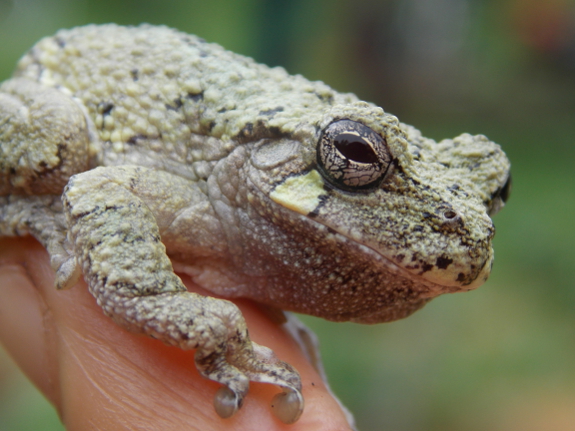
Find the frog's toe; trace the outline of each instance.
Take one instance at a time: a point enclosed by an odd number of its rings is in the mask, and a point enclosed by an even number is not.
[[[196,351],[196,364],[198,369],[203,376],[211,380],[216,381],[224,385],[216,393],[214,397],[214,407],[218,415],[223,418],[228,418],[234,415],[241,407],[249,389],[249,378],[237,367],[229,363],[225,355],[214,353],[206,353]]]
[[[53,262],[57,259],[52,258],[53,263],[52,264],[53,266],[57,266],[56,270],[56,274],[55,285],[58,290],[65,290],[70,288],[77,282],[81,275],[81,270],[74,257],[70,257],[59,265]]]
[[[244,370],[245,373],[251,381],[269,383],[282,387],[283,391],[274,397],[272,403],[272,411],[280,421],[289,424],[296,422],[302,414],[304,407],[304,400],[301,391],[302,387],[300,375],[292,366],[287,363],[280,361],[271,349],[252,342],[252,346],[257,360]]]
[[[282,422],[286,424],[291,424],[296,422],[300,417],[304,408],[304,400],[301,391],[285,387],[283,392],[276,394],[273,398],[271,405],[272,413]],[[214,397],[214,407],[217,414],[224,419],[231,417],[240,409],[244,398],[243,394],[235,392],[226,386],[222,386],[216,393]]]
[[[241,398],[228,387],[224,386],[219,389],[214,397],[214,407],[216,412],[221,418],[225,419],[230,417],[234,415],[239,409],[241,405]]]
[[[240,343],[242,347],[236,350],[234,354],[230,355],[230,350],[220,355],[212,353],[202,352],[196,353],[196,363],[202,375],[212,380],[218,381],[224,385],[217,392],[214,398],[214,406],[218,415],[223,418],[228,418],[232,416],[241,408],[248,391],[250,381],[273,384],[281,387],[283,391],[274,397],[272,403],[272,411],[279,420],[287,424],[296,422],[303,412],[304,402],[301,390],[301,379],[298,372],[290,365],[279,360],[271,349],[249,342],[251,343]]]
[[[296,422],[303,412],[304,406],[304,400],[301,392],[297,390],[285,389],[284,392],[275,395],[272,401],[271,407],[274,414],[280,421],[286,424],[291,424]]]

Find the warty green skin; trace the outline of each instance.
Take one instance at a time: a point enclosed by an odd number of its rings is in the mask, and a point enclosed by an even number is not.
[[[64,30],[39,42],[20,61],[13,78],[0,87],[0,234],[7,235],[33,234],[49,249],[59,288],[69,287],[81,273],[104,311],[127,329],[148,334],[169,344],[198,349],[197,366],[203,374],[230,387],[237,397],[234,413],[247,391],[247,379],[276,383],[297,394],[301,386],[297,372],[278,360],[271,370],[262,365],[263,347],[252,349],[241,313],[229,302],[186,293],[167,256],[205,288],[226,297],[248,297],[272,306],[338,321],[377,323],[405,317],[439,294],[474,289],[488,278],[493,258],[491,243],[494,231],[490,215],[504,205],[499,195],[509,177],[509,162],[498,145],[481,136],[464,135],[436,143],[374,105],[337,92],[322,83],[287,74],[283,68],[269,68],[198,38],[166,28],[145,25],[131,28],[107,25]],[[342,190],[319,173],[317,146],[324,128],[341,118],[363,123],[384,138],[393,161],[383,181],[375,189]],[[242,372],[232,376],[204,361],[214,352],[222,355],[235,342],[241,354],[227,360]],[[297,199],[299,191],[288,191],[300,176],[313,196]]]

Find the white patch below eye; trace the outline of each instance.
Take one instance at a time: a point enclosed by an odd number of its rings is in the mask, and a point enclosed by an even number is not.
[[[320,203],[320,197],[327,194],[324,188],[324,181],[318,171],[313,170],[304,175],[289,177],[281,184],[276,187],[270,195],[270,198],[275,202],[289,209],[304,215],[306,215],[313,211]]]

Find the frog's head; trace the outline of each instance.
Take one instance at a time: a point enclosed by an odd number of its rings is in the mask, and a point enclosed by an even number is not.
[[[271,201],[295,215],[285,222],[284,229],[297,229],[301,246],[308,248],[307,257],[319,256],[321,263],[311,269],[295,259],[288,264],[296,264],[305,275],[300,282],[313,279],[310,298],[320,287],[342,297],[331,305],[339,310],[330,315],[321,311],[291,307],[336,320],[348,319],[363,322],[390,320],[410,313],[427,300],[442,293],[472,290],[482,284],[490,273],[493,258],[492,241],[494,230],[491,216],[503,206],[509,191],[509,162],[499,146],[483,136],[464,135],[437,143],[422,136],[416,129],[398,122],[396,118],[369,104],[357,102],[333,107],[315,124],[315,133],[299,133],[297,153],[303,155],[293,157],[267,178]],[[329,298],[318,296],[314,303],[330,303]],[[351,310],[346,314],[341,304],[345,297]],[[311,148],[313,160],[304,153]],[[324,281],[316,281],[320,273]],[[276,143],[276,150],[283,145]]]

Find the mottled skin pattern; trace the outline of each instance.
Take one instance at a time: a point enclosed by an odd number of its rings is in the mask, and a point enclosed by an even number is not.
[[[493,260],[491,215],[502,207],[508,191],[509,163],[499,146],[480,136],[463,135],[436,143],[373,105],[299,76],[290,76],[282,68],[269,68],[195,37],[162,27],[143,26],[130,28],[108,25],[64,30],[39,42],[20,62],[13,78],[0,86],[0,235],[35,235],[49,251],[60,288],[70,287],[81,274],[105,312],[125,328],[150,335],[167,343],[196,351],[196,365],[202,374],[225,385],[214,400],[221,417],[231,416],[241,405],[251,380],[279,384],[285,390],[274,403],[276,415],[287,424],[297,420],[303,408],[300,377],[293,368],[277,359],[270,350],[251,342],[241,312],[230,302],[188,293],[173,271],[169,256],[202,287],[227,297],[248,297],[275,307],[316,315],[332,320],[377,323],[406,317],[438,294],[474,289],[486,280]],[[384,163],[376,182],[363,187],[339,186],[318,160],[318,143],[327,127],[344,118],[360,124],[383,139],[378,163]]]

